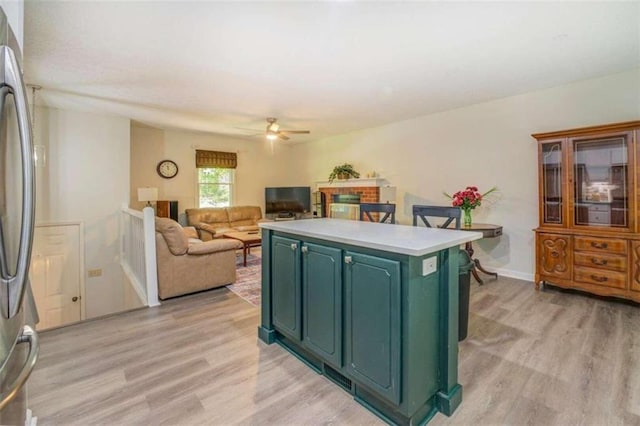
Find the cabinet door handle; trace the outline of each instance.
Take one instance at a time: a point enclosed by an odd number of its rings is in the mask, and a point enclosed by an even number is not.
[[[308,253],[308,247],[306,246],[302,246],[301,249],[302,253],[306,253],[304,254]]]
[[[591,277],[591,279],[597,282],[604,282],[608,281],[608,278],[605,276],[598,276],[594,274],[592,274]]]
[[[608,261],[605,259],[603,259],[591,258],[591,261],[593,264],[602,266],[607,265]]]
[[[346,264],[351,264],[353,261],[352,256],[345,256],[344,260]]]
[[[608,246],[609,245],[605,242],[599,242],[593,241],[595,242],[591,242],[591,246],[595,248],[602,249],[606,249]]]
[[[290,247],[291,247],[291,250],[295,251],[297,249],[297,245],[296,243],[292,243]]]

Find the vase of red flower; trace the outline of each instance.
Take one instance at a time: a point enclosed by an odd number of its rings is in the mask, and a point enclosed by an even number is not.
[[[480,206],[484,197],[498,189],[495,186],[483,194],[479,192],[477,187],[473,186],[468,186],[463,190],[450,195],[444,192],[444,195],[451,199],[453,207],[459,207],[463,212],[463,222],[465,227],[471,227],[472,223],[472,218],[471,211]]]

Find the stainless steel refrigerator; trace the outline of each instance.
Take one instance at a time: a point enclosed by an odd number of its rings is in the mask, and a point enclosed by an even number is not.
[[[0,425],[24,425],[26,417],[26,382],[36,362],[39,348],[35,324],[37,316],[28,278],[34,223],[34,202],[35,190],[33,149],[27,99],[20,66],[21,55],[19,46],[3,12],[0,8],[0,303]]]

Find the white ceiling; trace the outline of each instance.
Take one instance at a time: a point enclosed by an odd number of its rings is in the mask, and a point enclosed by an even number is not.
[[[240,128],[264,130],[266,116],[278,117],[283,129],[311,129],[311,134],[292,137],[297,141],[305,141],[402,120],[490,100],[628,70],[640,66],[640,3],[539,2],[534,3],[440,2],[417,3],[399,2],[131,2],[84,1],[48,2],[25,1],[25,73],[27,82],[44,86],[38,98],[50,107],[116,113],[153,126],[196,130],[232,135],[246,135],[254,133]]]

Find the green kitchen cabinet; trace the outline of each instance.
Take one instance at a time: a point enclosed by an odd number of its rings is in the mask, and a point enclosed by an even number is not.
[[[339,369],[342,364],[342,255],[341,249],[310,243],[303,243],[302,248],[303,338],[304,346]]]
[[[301,313],[300,256],[299,241],[274,235],[272,245],[271,271],[272,277],[272,308],[273,324],[282,332],[295,339],[301,339],[302,330],[301,323]]]
[[[346,363],[348,373],[376,393],[395,404],[400,403],[400,347],[401,319],[400,300],[401,296],[400,275],[400,262],[348,251],[345,255],[345,275]]]
[[[279,330],[294,339],[301,340],[309,350],[339,366],[342,361],[342,314],[340,308],[342,304],[342,267],[341,250],[314,244],[306,244],[298,240],[275,236],[272,243],[272,252],[271,271],[273,279],[272,300],[273,323]]]

